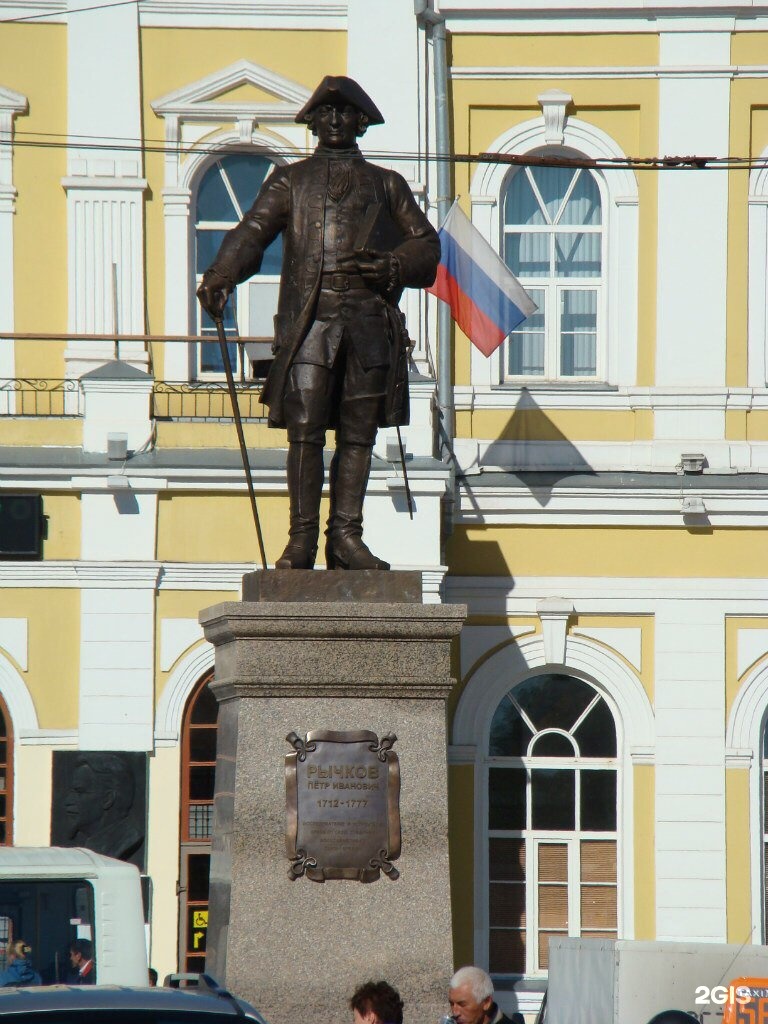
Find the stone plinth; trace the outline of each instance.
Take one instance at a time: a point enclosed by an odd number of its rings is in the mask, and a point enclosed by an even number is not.
[[[452,970],[451,914],[449,886],[445,701],[455,681],[450,676],[450,648],[467,615],[464,606],[423,605],[412,600],[410,584],[403,589],[404,600],[324,600],[302,601],[268,600],[222,603],[200,613],[206,636],[216,646],[215,688],[220,707],[207,969],[260,1009],[271,1024],[292,1024],[305,1016],[323,1024],[338,1024],[351,1018],[345,1001],[358,984],[371,978],[385,978],[398,987],[406,1003],[406,1022],[429,1024],[445,1012],[446,986]],[[285,735],[319,730],[371,730],[379,736],[396,732],[401,774],[402,853],[396,864],[401,876],[394,882],[383,875],[377,882],[289,880],[286,850],[285,755],[292,752]],[[281,593],[267,574],[251,593]],[[358,573],[317,573],[338,591],[339,579]],[[387,573],[386,595],[392,595],[397,573]]]

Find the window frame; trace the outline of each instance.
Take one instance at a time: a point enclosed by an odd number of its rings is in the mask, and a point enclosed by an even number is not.
[[[522,387],[557,393],[564,388],[607,389],[637,385],[639,282],[639,194],[637,176],[632,170],[616,166],[608,173],[593,169],[592,173],[600,188],[604,238],[602,333],[603,343],[598,348],[598,372],[595,376],[549,380],[531,376],[503,380],[506,343],[488,358],[470,345],[470,378],[475,408],[482,408],[487,401],[494,409],[503,398],[492,395],[509,390],[512,403]],[[626,159],[626,154],[610,136],[595,125],[576,117],[568,117],[564,125],[562,146],[549,144],[543,116],[510,127],[487,147],[487,152],[500,155],[524,156],[529,153],[580,156],[590,159]],[[502,253],[502,209],[504,187],[509,175],[509,164],[502,161],[479,163],[470,183],[471,221],[497,252]]]
[[[0,846],[12,846],[14,834],[14,768],[15,762],[13,725],[7,704],[0,694],[0,712],[5,723],[5,730],[4,735],[0,735],[0,739],[4,739],[6,744],[6,755],[4,765],[0,761],[0,767],[5,767],[5,788],[0,790],[0,795],[5,795],[5,814],[0,817],[5,825],[5,838],[0,840]]]
[[[490,910],[490,865],[489,848],[491,839],[523,839],[525,854],[525,902],[526,924],[524,928],[526,965],[524,974],[493,972],[493,976],[515,980],[547,978],[547,969],[540,965],[539,936],[542,930],[538,922],[539,871],[538,850],[542,843],[566,844],[568,851],[568,931],[562,934],[575,937],[581,934],[581,844],[587,841],[612,841],[615,845],[616,867],[616,939],[623,934],[622,908],[623,900],[622,877],[622,819],[623,769],[621,751],[621,735],[616,712],[604,693],[591,682],[565,669],[545,666],[514,682],[496,704],[497,709],[517,687],[537,676],[551,674],[567,675],[592,689],[594,695],[569,732],[557,727],[539,729],[529,742],[528,753],[521,757],[489,754],[490,728],[495,712],[491,713],[481,755],[478,775],[484,798],[478,820],[482,846],[482,877],[485,890],[480,927],[484,939],[485,963],[490,964],[491,915]],[[532,826],[531,772],[543,768],[575,771],[575,826],[579,817],[581,772],[611,769],[616,777],[616,823],[614,831],[582,829],[540,829]],[[545,733],[572,735],[579,724],[595,706],[597,698],[605,702],[612,715],[616,732],[617,751],[615,757],[587,757],[575,754],[571,757],[535,756],[529,752],[537,737]],[[490,829],[489,781],[491,768],[523,768],[526,772],[526,820],[524,829]],[[614,929],[599,929],[610,933]]]
[[[527,291],[536,289],[547,293],[544,308],[544,374],[512,374],[509,370],[509,343],[512,335],[525,332],[526,321],[505,339],[502,346],[503,352],[499,360],[499,384],[599,383],[606,381],[605,332],[607,297],[605,283],[607,225],[605,221],[605,189],[601,179],[586,168],[577,168],[564,194],[557,216],[550,222],[532,225],[508,224],[505,218],[507,193],[516,175],[525,174],[530,178],[530,166],[522,166],[509,170],[503,184],[499,204],[499,253],[504,258],[507,237],[516,234],[544,234],[554,236],[551,244],[555,245],[558,234],[600,234],[600,277],[571,278],[555,274],[519,277],[520,282]],[[565,292],[588,291],[597,293],[596,314],[595,374],[562,374],[562,302]],[[562,225],[559,220],[574,190],[578,176],[589,174],[597,187],[600,198],[601,221],[596,225]],[[531,181],[532,190],[537,202],[542,203],[543,199],[535,182]]]
[[[212,837],[191,837],[189,828],[190,794],[190,771],[193,764],[211,765],[211,762],[191,762],[191,731],[196,728],[212,728],[209,724],[198,724],[191,722],[196,703],[215,676],[212,669],[203,674],[187,699],[183,714],[181,736],[179,823],[179,872],[178,895],[179,899],[178,950],[179,969],[183,972],[193,968],[187,961],[194,955],[194,949],[190,947],[187,925],[189,909],[208,910],[208,901],[188,900],[189,872],[189,857],[202,854],[210,856],[212,845]],[[218,712],[216,727],[218,731]],[[209,803],[213,808],[213,799]],[[206,953],[203,947],[202,956]]]
[[[230,182],[223,180],[238,219],[230,221],[197,220],[197,211],[200,189],[207,175],[229,155],[242,155],[264,159],[273,166],[265,173],[265,179],[279,163],[275,157],[254,146],[246,147],[239,145],[219,149],[197,170],[192,191],[190,215],[190,243],[192,251],[190,259],[191,283],[195,329],[194,333],[204,339],[203,311],[195,296],[203,276],[197,267],[197,239],[199,230],[213,230],[228,231],[237,225],[248,210],[241,208]],[[253,372],[253,361],[239,340],[241,335],[249,336],[250,307],[254,282],[279,286],[280,275],[260,273],[235,286],[234,294],[229,300],[233,305],[234,328],[226,328],[225,333],[235,344],[235,357],[232,366],[234,378],[249,382],[258,379]],[[202,369],[203,340],[193,345],[191,374],[194,381],[220,382],[226,379],[226,373]],[[258,353],[265,359],[272,359],[271,343],[273,339],[272,335],[261,338],[265,351]],[[217,334],[211,331],[211,344],[218,344]]]

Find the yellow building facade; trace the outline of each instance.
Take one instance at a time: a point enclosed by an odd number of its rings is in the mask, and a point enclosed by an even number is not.
[[[437,220],[441,34],[446,37],[451,195],[536,301],[539,310],[486,359],[455,326],[450,338],[437,336],[437,299],[413,292],[402,300],[414,344],[412,425],[404,431],[417,515],[409,520],[392,436],[380,432],[365,516],[372,547],[396,567],[422,570],[425,600],[467,603],[470,615],[456,651],[449,760],[454,960],[490,969],[505,1009],[536,1013],[546,981],[548,939],[557,935],[765,942],[763,758],[768,671],[764,482],[768,461],[768,201],[767,4],[562,1],[555,16],[538,1],[445,0],[423,9],[404,0],[241,3],[36,4],[5,4],[0,34],[0,501],[28,519],[0,545],[0,689],[6,733],[6,843],[41,846],[52,842],[53,772],[60,752],[118,751],[147,755],[144,872],[150,878],[149,957],[161,972],[202,963],[204,939],[190,914],[204,909],[215,710],[206,697],[214,657],[196,622],[200,608],[238,597],[241,576],[259,561],[253,524],[212,325],[200,319],[193,291],[226,230],[239,220],[271,167],[307,156],[314,140],[293,118],[324,74],[350,74],[372,95],[387,120],[360,142],[369,158],[401,172],[433,219]],[[277,246],[256,278],[238,287],[228,327],[269,564],[280,554],[287,527],[284,433],[267,429],[257,394],[269,352],[280,260]],[[441,442],[435,397],[438,348],[451,344],[453,436]]]

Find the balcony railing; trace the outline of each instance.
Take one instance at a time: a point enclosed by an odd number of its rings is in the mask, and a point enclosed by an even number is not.
[[[0,378],[0,415],[9,415],[21,417],[48,417],[77,416],[82,415],[83,409],[82,394],[78,380],[72,379],[28,378]]]
[[[27,418],[78,417],[84,414],[84,400],[79,380],[44,378],[0,378],[0,415]],[[155,381],[151,398],[151,418],[163,421],[194,421],[227,422],[232,420],[232,409],[226,383],[217,381],[187,382]],[[260,401],[262,382],[245,381],[236,383],[240,413],[243,422],[266,422],[265,410]]]
[[[222,381],[180,382],[156,381],[152,393],[152,419],[164,421],[228,421],[232,419],[231,403],[226,383]],[[243,381],[235,384],[241,418],[247,422],[266,422],[265,408],[261,402],[262,382]]]

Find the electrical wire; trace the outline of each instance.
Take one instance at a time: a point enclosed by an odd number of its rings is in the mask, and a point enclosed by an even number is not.
[[[142,0],[114,0],[114,2],[109,2],[76,9],[77,10],[46,11],[41,13],[11,18],[0,18],[0,24],[4,24],[26,22],[43,18],[52,18],[58,16],[65,16],[67,19],[74,14],[120,6],[138,5]]]
[[[444,156],[429,152],[383,151],[366,150],[365,157],[372,160],[437,162],[444,161],[453,164],[489,163],[528,166],[579,168],[598,170],[627,169],[638,171],[715,170],[748,170],[768,166],[768,156],[762,157],[685,155],[636,157],[595,158],[549,154],[510,154],[489,152],[467,153],[455,153]],[[42,141],[17,137],[24,133],[15,132],[13,140],[0,140],[0,148],[31,148],[128,153],[139,156],[151,154],[221,154],[225,151],[217,144],[196,143],[189,146],[169,145],[160,142],[149,144],[125,144],[121,141],[105,139],[97,142],[83,142],[69,141],[67,136],[58,136],[66,141]],[[296,157],[295,149],[271,147],[268,153],[277,157]],[[76,136],[73,138],[95,138],[92,136]],[[232,152],[243,151],[233,146]]]

